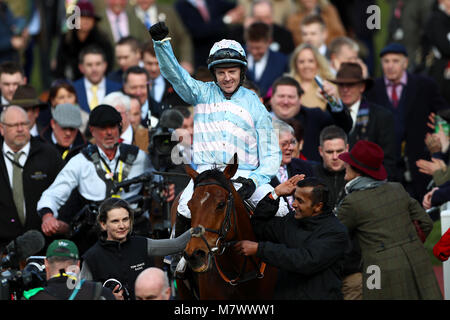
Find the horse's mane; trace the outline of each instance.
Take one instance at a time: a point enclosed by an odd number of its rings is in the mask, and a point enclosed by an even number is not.
[[[216,168],[214,169],[207,170],[201,173],[195,178],[194,183],[194,188],[201,182],[208,179],[213,179],[219,182],[220,185],[224,187],[227,191],[231,192],[231,186],[230,182],[225,176],[222,171]]]

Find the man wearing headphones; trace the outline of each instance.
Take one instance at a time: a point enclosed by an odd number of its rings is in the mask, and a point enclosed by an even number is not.
[[[72,158],[60,172],[52,184],[42,195],[37,205],[38,212],[42,218],[42,232],[47,236],[68,232],[68,225],[62,221],[58,219],[58,211],[67,200],[73,190],[77,188],[85,203],[99,203],[108,197],[118,197],[127,199],[132,196],[136,195],[142,190],[142,183],[131,185],[128,191],[122,189],[117,192],[114,188],[115,183],[138,176],[151,169],[151,164],[146,154],[135,146],[119,143],[122,119],[120,113],[110,105],[98,105],[90,114],[88,126],[96,143],[86,147],[77,155]]]
[[[212,74],[215,82],[204,82],[193,79],[186,70],[181,67],[173,54],[169,36],[169,30],[162,21],[153,25],[149,31],[152,37],[156,54],[162,75],[170,82],[182,99],[194,107],[193,161],[199,173],[214,167],[223,169],[236,152],[238,156],[239,168],[234,177],[236,182],[235,186],[242,199],[255,206],[267,193],[273,191],[273,187],[269,183],[271,179],[277,173],[281,157],[277,136],[273,129],[271,116],[268,112],[255,93],[242,86],[247,68],[247,63],[245,51],[239,43],[233,40],[224,39],[215,43],[211,49],[207,62],[208,68]],[[192,179],[181,195],[178,207],[178,212],[175,230],[177,236],[190,225],[190,213],[187,203],[192,198],[193,188]],[[288,211],[286,203],[282,200],[276,215],[282,216],[286,215]]]

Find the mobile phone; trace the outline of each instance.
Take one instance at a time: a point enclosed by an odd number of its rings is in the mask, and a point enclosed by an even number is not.
[[[450,131],[450,127],[448,122],[444,120],[441,116],[437,115],[435,117],[435,133],[438,133],[440,129],[439,124],[441,124],[443,129],[446,136],[449,136]]]
[[[322,91],[324,90],[323,86],[323,82],[320,76],[316,75],[314,78],[316,82]]]

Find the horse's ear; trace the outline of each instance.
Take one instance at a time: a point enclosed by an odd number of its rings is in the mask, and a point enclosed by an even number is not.
[[[235,153],[232,160],[231,159],[224,171],[224,174],[227,179],[228,179],[232,178],[235,174],[238,168],[238,158],[237,153]]]
[[[191,165],[185,164],[185,170],[188,175],[194,180],[198,175],[199,173],[190,166]]]

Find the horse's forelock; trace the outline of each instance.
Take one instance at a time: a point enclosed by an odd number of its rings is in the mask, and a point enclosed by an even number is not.
[[[213,179],[217,181],[222,186],[227,190],[230,191],[230,182],[225,176],[221,170],[217,169],[210,169],[212,170],[207,170],[201,173],[195,178],[194,183],[194,188],[200,183],[208,179]]]

